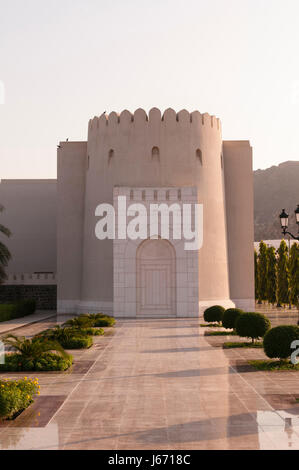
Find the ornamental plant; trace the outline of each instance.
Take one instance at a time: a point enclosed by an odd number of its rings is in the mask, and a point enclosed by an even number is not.
[[[264,351],[266,355],[270,358],[278,358],[281,360],[285,360],[290,357],[294,349],[291,349],[291,345],[294,340],[299,340],[299,327],[294,325],[280,325],[282,326],[275,327],[269,330],[265,335],[263,342]]]
[[[289,284],[290,290],[290,302],[294,305],[299,307],[299,243],[294,243],[290,249],[289,264],[289,268],[290,280]]]
[[[269,320],[263,315],[259,313],[253,312],[246,312],[239,316],[236,322],[236,332],[240,337],[244,337],[251,338],[253,344],[256,339],[263,337],[270,328],[271,324]]]
[[[266,291],[266,295],[268,302],[274,305],[276,301],[276,296],[277,274],[277,263],[275,249],[273,246],[271,246],[267,248],[267,268]]]
[[[223,315],[222,324],[224,328],[229,329],[234,329],[235,331],[236,323],[236,322],[240,315],[244,313],[244,311],[240,309],[235,308],[226,309]]]
[[[27,339],[24,337],[18,337],[12,334],[10,334],[3,338],[4,344],[12,348],[17,352],[6,355],[4,364],[0,364],[0,370],[11,371],[20,371],[24,370],[28,371],[41,370],[66,370],[72,363],[72,358],[57,341],[54,341],[47,338],[35,337],[31,339]]]
[[[257,267],[257,273],[258,295],[258,302],[260,305],[263,301],[267,300],[267,247],[266,245],[262,240],[259,245],[259,251]]]
[[[216,305],[211,307],[210,307],[204,311],[204,320],[209,323],[218,322],[216,323],[221,323],[225,310],[222,306]]]
[[[283,304],[289,304],[289,280],[288,257],[288,249],[285,241],[283,239],[278,250],[277,271],[277,305],[279,308]]]
[[[88,348],[92,346],[93,342],[92,336],[85,333],[82,328],[68,327],[62,327],[57,324],[54,328],[46,330],[42,332],[35,337],[40,338],[44,338],[48,339],[52,341],[57,341],[63,348],[68,349],[83,349]]]
[[[38,378],[32,379],[28,379],[26,376],[24,379],[16,380],[9,380],[5,379],[0,381],[0,419],[12,419],[22,411],[26,409],[34,400],[35,395],[39,395],[40,394],[38,382]]]

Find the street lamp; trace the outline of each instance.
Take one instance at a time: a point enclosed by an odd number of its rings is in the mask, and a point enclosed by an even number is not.
[[[296,210],[295,211],[296,222],[298,226],[298,236],[294,236],[293,234],[288,231],[287,232],[288,226],[288,222],[289,216],[285,211],[285,209],[282,210],[282,212],[279,216],[283,235],[288,234],[294,239],[297,240],[299,240],[299,205],[298,205]]]

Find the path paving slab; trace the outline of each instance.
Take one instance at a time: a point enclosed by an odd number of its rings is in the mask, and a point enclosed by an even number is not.
[[[119,320],[112,334],[94,338],[95,346],[85,351],[72,351],[74,358],[74,371],[59,373],[26,374],[30,377],[38,376],[41,387],[41,397],[53,397],[48,408],[55,411],[46,421],[44,426],[35,429],[28,421],[26,427],[12,427],[0,428],[0,449],[99,449],[119,450],[157,449],[174,450],[203,449],[212,450],[299,449],[299,405],[297,401],[299,372],[262,372],[246,366],[249,359],[261,359],[265,357],[262,349],[250,350],[225,350],[213,344],[219,342],[219,338],[205,337],[199,321],[186,319],[144,320]],[[54,406],[56,397],[63,397],[64,401],[56,411]],[[15,378],[25,374],[0,374],[4,377]]]

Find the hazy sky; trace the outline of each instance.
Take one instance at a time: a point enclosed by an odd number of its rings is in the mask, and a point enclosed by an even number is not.
[[[59,140],[86,140],[88,119],[105,111],[134,110],[141,107],[148,111],[151,107],[197,110],[217,115],[222,121],[224,139],[250,139],[254,149],[254,168],[263,168],[288,160],[299,160],[298,142],[299,110],[299,0],[293,0],[41,0],[0,0],[0,81],[5,85],[5,103],[0,105],[0,178],[56,178],[56,147]]]

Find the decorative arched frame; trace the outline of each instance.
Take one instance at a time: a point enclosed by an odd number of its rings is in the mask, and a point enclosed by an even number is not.
[[[138,253],[140,253],[140,247],[149,240],[136,240],[116,238],[113,243],[114,289],[114,304],[113,309],[115,317],[142,317],[138,311],[140,301],[137,294],[138,284]],[[172,248],[174,255],[175,297],[175,306],[171,315],[177,317],[198,317],[198,250],[189,251],[185,250],[185,240],[174,240],[170,238],[168,242]],[[117,235],[118,227],[118,196],[127,196],[127,204],[139,202],[144,204],[148,208],[151,203],[165,203],[169,205],[176,203],[180,205],[197,203],[197,189],[192,187],[174,188],[138,188],[116,187],[114,191],[114,204],[116,220],[115,228]],[[153,317],[164,316],[158,314],[148,315]],[[143,200],[144,191],[147,196]],[[130,198],[133,190],[133,200]],[[170,224],[170,234],[173,228]],[[165,198],[167,193],[169,199]]]

